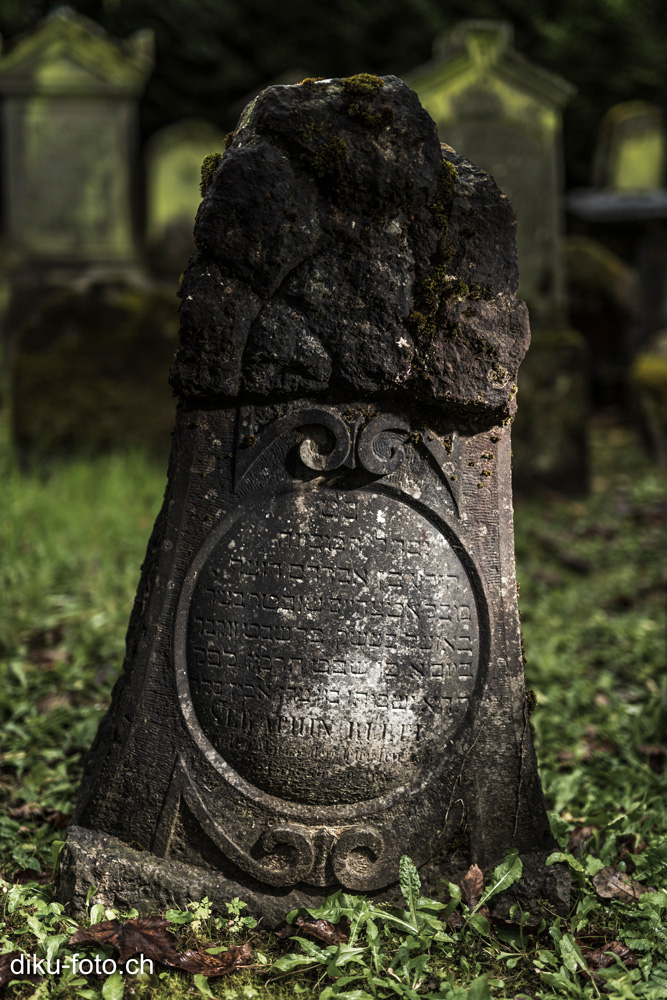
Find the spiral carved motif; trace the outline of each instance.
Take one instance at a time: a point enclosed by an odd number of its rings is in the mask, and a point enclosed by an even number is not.
[[[295,824],[287,824],[274,827],[264,833],[261,839],[261,846],[266,855],[253,874],[260,873],[260,877],[269,884],[284,886],[292,885],[305,879],[315,863],[315,848],[309,831]],[[271,855],[275,857],[279,848],[286,845],[291,849],[291,862],[288,867],[280,866],[274,867],[271,863]]]
[[[343,831],[332,848],[332,866],[337,879],[345,888],[356,890],[365,890],[385,884],[392,879],[387,870],[392,860],[387,854],[383,836],[378,830],[370,826],[359,826]]]
[[[395,471],[400,467],[405,459],[404,443],[410,429],[406,421],[390,415],[382,415],[373,419],[364,427],[359,436],[357,448],[357,457],[360,465],[373,474],[385,475]],[[397,434],[403,439],[397,441]]]
[[[324,863],[330,862],[336,879],[344,888],[355,890],[368,890],[382,886],[396,877],[396,859],[387,849],[384,838],[378,830],[370,826],[355,826],[342,831],[325,852],[330,856],[318,859],[316,844],[318,830],[290,824],[273,827],[264,833],[259,842],[266,855],[259,862],[248,859],[250,865],[243,866],[252,874],[259,875],[266,882],[278,886],[289,886],[301,881],[310,883],[309,876],[319,860]],[[293,856],[288,867],[284,863],[284,846],[291,848]]]
[[[307,432],[299,447],[299,456],[304,465],[315,471],[332,471],[339,467],[347,458],[350,447],[350,433],[348,427],[339,415],[333,411],[318,408],[314,410],[305,410],[299,413],[299,423],[301,427],[307,427],[311,423],[316,427],[324,427],[333,438],[333,446],[328,450],[321,450],[321,442],[317,439],[319,435]]]

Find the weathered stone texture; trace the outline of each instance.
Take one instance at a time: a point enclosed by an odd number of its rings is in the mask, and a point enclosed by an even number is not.
[[[434,124],[411,91],[395,78],[360,77],[265,90],[244,114],[199,209],[195,232],[197,250],[182,285],[182,343],[172,375],[172,385],[183,398],[212,397],[221,403],[306,393],[352,393],[370,398],[409,391],[414,397],[449,413],[465,408],[477,418],[495,424],[513,413],[517,370],[529,340],[526,309],[515,297],[518,276],[512,208],[489,176],[439,142]]]

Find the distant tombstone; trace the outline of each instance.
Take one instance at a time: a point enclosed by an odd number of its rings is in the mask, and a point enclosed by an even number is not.
[[[665,187],[665,172],[667,153],[667,133],[661,109],[645,102],[633,101],[616,105],[607,112],[601,124],[594,163],[593,182],[596,188],[629,193],[655,190]]]
[[[526,302],[534,319],[550,318],[564,306],[559,242],[562,230],[561,107],[574,94],[574,87],[561,78],[533,64],[514,50],[512,25],[499,21],[465,20],[435,43],[433,62],[411,72],[407,80],[437,124],[442,139],[493,176],[501,191],[508,196],[517,215],[517,239],[520,275],[520,294]]]
[[[4,210],[7,244],[19,259],[69,264],[88,263],[134,264],[137,250],[133,218],[137,130],[136,105],[153,63],[152,34],[143,30],[122,44],[110,39],[96,24],[64,7],[42,21],[35,30],[0,57],[0,95],[2,99]]]
[[[181,340],[171,381],[180,399],[164,507],[154,528],[129,629],[125,669],[88,760],[62,866],[60,895],[80,911],[91,883],[107,906],[154,908],[206,894],[219,905],[238,895],[275,926],[294,905],[315,905],[338,887],[396,899],[399,858],[406,853],[420,866],[425,891],[440,892],[442,877],[459,878],[473,861],[487,869],[518,848],[524,877],[499,903],[506,910],[515,899],[535,913],[547,899],[560,911],[567,907],[567,875],[543,862],[554,847],[537,774],[525,696],[514,568],[510,474],[510,429],[518,369],[529,337],[526,309],[516,298],[517,273],[513,212],[489,176],[438,142],[436,127],[409,89],[394,77],[360,76],[265,89],[242,118],[197,214],[196,248],[182,287]]]
[[[561,133],[562,108],[575,89],[561,78],[529,62],[513,48],[513,27],[508,23],[483,20],[461,21],[453,30],[436,41],[432,62],[411,72],[407,80],[437,124],[442,139],[491,174],[516,211],[520,282],[519,293],[529,306],[534,343],[522,373],[520,409],[514,435],[515,483],[527,491],[542,486],[576,492],[585,491],[587,480],[585,417],[587,405],[585,346],[580,335],[567,327],[560,243],[562,232],[562,194]],[[565,363],[570,367],[562,374],[555,365]],[[549,415],[546,421],[545,397],[549,399]],[[567,344],[557,345],[562,333]]]
[[[194,250],[192,231],[194,218],[201,199],[200,187],[202,162],[206,155],[224,148],[221,131],[209,122],[195,119],[186,119],[167,126],[152,136],[147,145],[145,154],[146,168],[147,242],[152,266],[156,271],[181,273],[183,263]]]
[[[636,315],[627,323],[624,335],[622,366],[626,377],[636,354],[644,349],[650,339],[667,327],[667,178],[666,174],[667,132],[661,108],[642,102],[627,102],[613,107],[606,113],[600,126],[593,170],[593,186],[569,191],[567,201],[569,211],[586,225],[592,235],[622,245],[633,254],[640,281],[639,307]]]

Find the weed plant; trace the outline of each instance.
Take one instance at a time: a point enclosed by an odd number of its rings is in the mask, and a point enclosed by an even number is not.
[[[166,915],[182,946],[219,952],[231,942],[249,941],[254,949],[254,967],[216,979],[157,967],[151,975],[81,975],[70,970],[37,982],[6,986],[7,995],[115,1000],[134,997],[214,996],[232,1000],[418,998],[441,1000],[494,1000],[610,997],[614,1000],[664,1000],[667,996],[667,673],[665,663],[666,480],[625,429],[606,422],[593,430],[591,494],[574,500],[556,496],[518,500],[515,513],[517,561],[533,725],[543,784],[559,849],[552,859],[569,865],[573,878],[572,910],[568,916],[516,914],[504,925],[490,919],[483,903],[518,875],[520,860],[512,856],[484,877],[485,899],[467,899],[460,886],[443,884],[441,899],[422,899],[417,871],[406,858],[400,869],[405,908],[390,910],[353,895],[337,892],[318,911],[293,913],[294,936],[282,941],[253,925],[238,903],[225,915],[214,915],[206,899]],[[80,774],[82,756],[92,740],[122,661],[126,626],[147,538],[161,499],[165,473],[139,453],[53,466],[47,475],[5,473],[0,503],[0,678],[0,956],[18,950],[52,960],[72,954],[68,941],[79,926],[55,900],[52,877]],[[325,944],[299,931],[299,920],[323,920],[348,928],[347,939]],[[138,916],[102,910],[91,895],[87,924]]]

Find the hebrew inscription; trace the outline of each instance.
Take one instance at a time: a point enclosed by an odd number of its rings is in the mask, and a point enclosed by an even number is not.
[[[421,514],[397,498],[364,490],[348,491],[323,487],[275,495],[261,510],[251,509],[218,539],[196,575],[188,617],[185,657],[194,712],[205,735],[224,760],[255,786],[287,800],[311,804],[365,801],[419,780],[453,734],[469,708],[479,663],[479,629],[473,590],[463,564],[443,534]],[[325,780],[313,783],[313,760]]]

